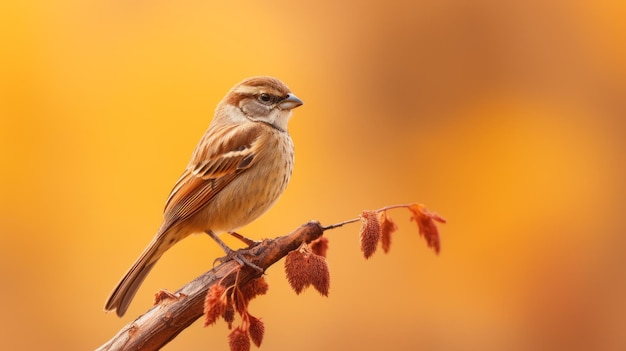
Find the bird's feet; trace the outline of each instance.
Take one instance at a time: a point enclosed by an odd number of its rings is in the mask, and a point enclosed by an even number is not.
[[[235,250],[230,249],[226,250],[226,255],[215,259],[214,264],[217,262],[223,263],[232,260],[236,261],[239,265],[243,266],[247,266],[252,268],[260,274],[264,274],[264,269],[253,263],[248,260],[244,255],[250,249],[249,248],[245,249]]]
[[[254,269],[260,274],[264,274],[264,269],[255,264],[251,262],[243,256],[251,249],[261,243],[244,237],[237,233],[231,232],[230,234],[248,244],[247,249],[233,250],[224,243],[216,234],[209,230],[205,232],[214,239],[227,255],[222,257],[214,259],[214,266],[216,262],[224,263],[232,259],[242,266],[248,266]]]

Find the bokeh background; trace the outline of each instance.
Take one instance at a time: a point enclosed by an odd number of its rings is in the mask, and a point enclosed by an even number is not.
[[[397,203],[420,202],[447,218],[439,257],[427,248],[405,210],[390,213],[400,227],[390,252],[364,261],[358,248],[358,224],[330,232],[331,293],[326,299],[310,289],[298,297],[287,286],[281,262],[268,271],[269,293],[253,302],[250,309],[267,324],[263,350],[377,349],[418,350],[622,350],[626,348],[625,168],[626,134],[626,3],[622,1],[456,1],[247,1],[225,2],[195,1],[23,0],[0,4],[0,212],[1,342],[3,350],[95,349],[151,305],[154,292],[163,287],[173,291],[210,267],[220,249],[205,236],[194,236],[180,243],[154,268],[123,320],[101,310],[106,297],[158,228],[165,199],[210,120],[216,104],[231,86],[247,76],[265,74],[281,77],[306,104],[296,112],[289,127],[296,146],[296,166],[290,187],[271,212],[241,231],[252,237],[278,236],[313,218],[328,224],[357,216],[360,211]],[[227,329],[223,322],[206,330],[197,322],[176,338],[165,350],[227,350]]]

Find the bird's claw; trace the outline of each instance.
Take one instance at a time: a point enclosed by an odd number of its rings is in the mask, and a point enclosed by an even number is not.
[[[213,263],[214,267],[217,262],[222,263],[229,262],[227,261],[233,260],[241,266],[248,266],[254,269],[260,274],[264,274],[264,269],[253,263],[244,257],[244,252],[248,251],[252,246],[246,249],[234,250],[231,249],[227,251],[225,256],[216,258]],[[254,246],[258,245],[258,241]]]

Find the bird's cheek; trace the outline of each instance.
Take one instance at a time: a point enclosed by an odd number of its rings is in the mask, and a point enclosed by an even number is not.
[[[254,117],[262,117],[267,115],[267,106],[265,106],[255,102],[250,102],[250,103],[243,104],[242,109],[246,115]]]

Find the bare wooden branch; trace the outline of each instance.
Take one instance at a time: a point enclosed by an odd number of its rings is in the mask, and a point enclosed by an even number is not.
[[[232,260],[219,265],[195,279],[181,288],[176,294],[179,298],[165,298],[140,317],[128,324],[106,343],[96,350],[98,351],[129,350],[157,350],[165,345],[196,320],[203,315],[204,300],[208,290],[221,279],[226,286],[234,284],[235,275],[231,273],[237,269],[238,263]],[[326,228],[322,227],[319,222],[311,221],[298,228],[289,234],[273,239],[266,239],[258,245],[248,250],[241,251],[245,258],[252,263],[265,270],[292,251],[296,249],[304,242],[308,243],[320,237]],[[244,267],[238,275],[239,284],[244,284],[260,275],[257,271],[249,267]]]
[[[227,261],[193,280],[175,293],[160,292],[154,307],[134,321],[125,326],[120,332],[97,350],[158,350],[203,315],[205,299],[209,290],[218,283],[225,287],[233,287],[237,290],[258,277],[269,267],[298,248],[304,243],[309,243],[321,237],[324,232],[351,223],[361,221],[362,225],[360,230],[361,248],[365,258],[369,257],[380,243],[386,253],[389,249],[391,233],[397,229],[395,223],[387,216],[386,211],[401,208],[408,209],[417,225],[421,236],[425,239],[428,246],[438,253],[440,249],[440,241],[437,223],[446,223],[445,219],[434,212],[429,211],[425,206],[417,203],[387,206],[374,211],[363,211],[359,217],[323,227],[316,220],[306,223],[289,234],[273,239],[267,239],[251,247],[237,252],[248,264],[242,267],[234,260]],[[298,269],[294,269],[295,275],[290,275],[287,268],[288,279],[297,293],[301,284],[305,286],[311,285],[323,295],[328,294],[328,271],[325,260],[317,255],[323,255],[325,241],[321,240],[308,249],[314,252],[303,261],[291,261],[303,265]],[[250,344],[248,337],[255,336],[259,341],[263,334],[249,334],[250,323],[243,330],[241,325],[232,332],[244,333],[245,343]],[[251,318],[244,304],[239,306],[238,313],[244,317]],[[298,250],[287,257],[297,259]],[[215,302],[208,301],[209,310],[215,306]],[[206,321],[210,324],[216,319],[210,319]],[[303,248],[306,257],[308,248]],[[303,276],[298,272],[309,272]],[[245,238],[235,235],[246,242]]]

